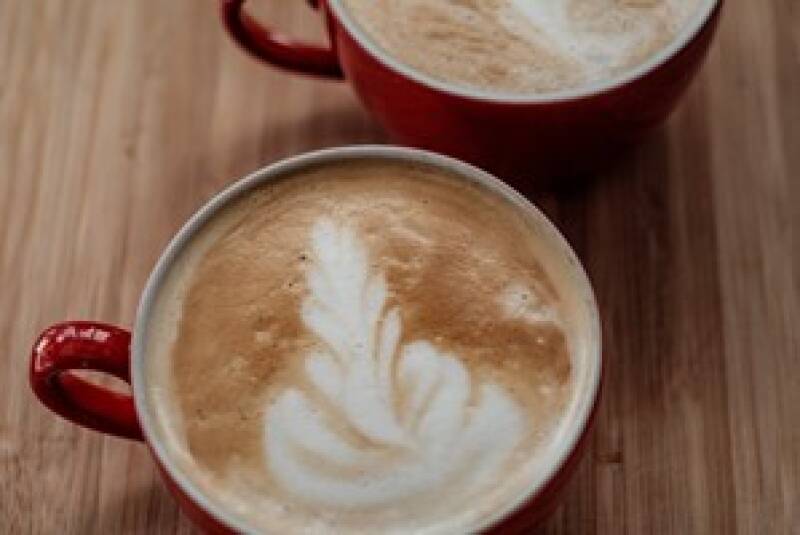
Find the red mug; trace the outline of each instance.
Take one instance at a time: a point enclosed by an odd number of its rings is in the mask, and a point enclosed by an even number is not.
[[[57,324],[45,330],[33,346],[30,371],[31,387],[41,402],[54,412],[77,424],[118,437],[145,441],[167,485],[190,518],[209,533],[246,533],[251,531],[243,521],[208,499],[182,470],[167,447],[148,396],[147,354],[148,320],[158,292],[179,254],[196,233],[226,205],[265,183],[300,170],[327,163],[370,158],[432,165],[490,189],[524,211],[541,224],[542,234],[563,252],[565,261],[575,273],[585,309],[586,342],[576,354],[580,354],[578,389],[553,456],[542,477],[525,492],[514,507],[486,520],[481,530],[493,532],[514,532],[539,521],[556,505],[559,492],[574,470],[586,445],[596,409],[602,381],[602,365],[599,316],[591,286],[571,248],[552,224],[526,199],[496,178],[467,164],[441,155],[405,148],[382,146],[358,146],[324,150],[299,156],[271,165],[235,183],[212,199],[190,219],[168,245],[151,274],[141,297],[133,332],[96,322],[69,322]],[[73,374],[74,370],[93,370],[112,375],[129,383],[133,394],[121,394],[88,382]]]
[[[311,5],[321,10],[327,24],[330,48],[296,42],[257,23],[243,8],[244,0],[221,0],[222,20],[233,39],[254,56],[270,64],[295,72],[349,81],[366,107],[397,142],[450,155],[514,180],[529,182],[526,178],[531,173],[541,179],[574,175],[600,167],[666,119],[684,93],[697,72],[711,43],[724,0],[710,0],[669,45],[640,66],[615,79],[576,89],[541,95],[507,96],[469,90],[430,78],[399,63],[372,43],[352,19],[340,0],[311,0]]]

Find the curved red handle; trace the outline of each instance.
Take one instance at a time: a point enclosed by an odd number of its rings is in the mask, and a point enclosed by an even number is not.
[[[343,79],[343,73],[336,55],[332,49],[293,41],[262,26],[242,10],[245,0],[221,0],[221,15],[228,32],[239,45],[252,55],[270,64],[296,72],[336,79]],[[312,1],[312,6],[316,6],[316,2]]]
[[[130,333],[120,328],[94,322],[71,322],[53,325],[41,334],[32,351],[30,378],[32,389],[42,403],[54,412],[71,421],[89,428],[125,438],[143,440],[143,436],[136,414],[132,396],[120,394],[88,382],[70,373],[70,370],[92,370],[108,373],[130,383]]]

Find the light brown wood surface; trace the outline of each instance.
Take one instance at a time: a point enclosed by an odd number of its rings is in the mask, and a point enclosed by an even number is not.
[[[729,0],[717,41],[704,71],[667,127],[618,165],[581,190],[536,198],[574,245],[595,284],[603,317],[608,380],[591,447],[562,505],[540,531],[547,534],[616,533],[800,534],[800,79],[800,4],[795,0]],[[42,327],[62,319],[96,319],[130,326],[144,281],[167,240],[197,207],[232,180],[281,157],[325,146],[386,140],[344,84],[316,81],[267,69],[239,52],[222,32],[212,0],[0,0],[0,533],[190,533],[193,529],[160,482],[145,447],[80,429],[48,413],[31,395],[26,378],[30,345]],[[301,1],[254,2],[260,15],[303,35],[322,36],[319,20]]]

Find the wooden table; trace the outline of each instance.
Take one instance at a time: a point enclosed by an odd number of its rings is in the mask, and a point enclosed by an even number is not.
[[[604,321],[608,382],[592,446],[561,506],[541,533],[736,533],[749,534],[800,533],[800,4],[795,0],[729,0],[719,37],[704,72],[668,126],[620,164],[580,191],[536,198],[574,245],[595,284]],[[60,319],[93,318],[130,326],[140,291],[159,252],[186,217],[229,181],[278,158],[320,147],[385,140],[346,86],[295,77],[261,67],[234,48],[219,28],[214,3],[186,0],[0,0],[0,469],[0,533],[187,533],[193,530],[157,478],[145,447],[79,429],[48,413],[29,393],[27,373],[30,343],[43,327]],[[301,2],[258,2],[259,14],[306,35],[321,35],[318,22]]]

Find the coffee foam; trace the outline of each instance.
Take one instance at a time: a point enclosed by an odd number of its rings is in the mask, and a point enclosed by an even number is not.
[[[401,311],[396,307],[386,310],[387,282],[381,274],[370,273],[367,254],[353,231],[324,218],[317,221],[312,232],[314,265],[308,273],[309,293],[303,301],[302,314],[304,323],[323,343],[324,349],[307,355],[305,363],[307,377],[320,395],[316,403],[310,398],[314,395],[295,387],[288,388],[270,406],[265,420],[268,466],[282,485],[305,503],[343,508],[390,505],[400,501],[449,490],[457,482],[479,491],[498,479],[498,472],[526,433],[523,410],[500,386],[491,383],[477,384],[477,392],[471,392],[473,379],[459,358],[446,354],[425,339],[401,345]],[[497,436],[504,436],[503,444],[494,444]]]
[[[543,93],[575,88],[616,77],[644,62],[670,43],[706,0],[342,0],[355,20],[378,45],[402,63],[443,81],[483,90],[517,93]]]
[[[353,532],[408,530],[435,531],[461,530],[507,506],[540,477],[574,392],[575,369],[569,350],[580,345],[579,296],[570,295],[569,266],[561,263],[559,252],[504,201],[424,166],[369,161],[324,166],[264,187],[222,212],[197,235],[170,273],[156,303],[148,339],[149,393],[159,429],[177,464],[209,498],[258,529]]]

